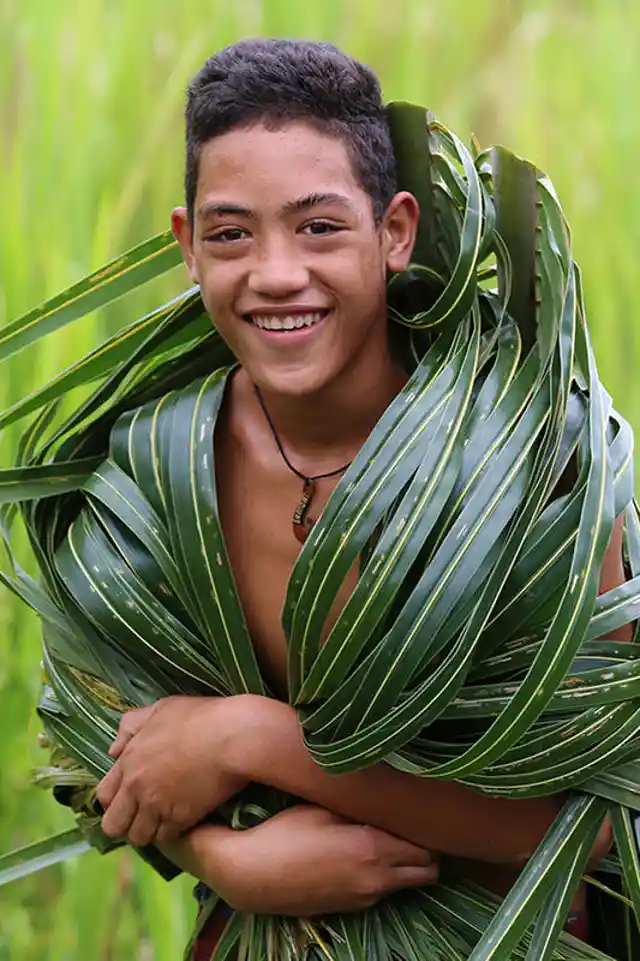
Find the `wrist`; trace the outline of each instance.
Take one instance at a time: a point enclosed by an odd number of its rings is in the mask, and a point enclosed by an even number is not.
[[[229,828],[221,825],[203,824],[192,829],[184,835],[177,839],[156,844],[157,849],[174,864],[182,870],[213,888],[219,879],[220,868],[227,860],[226,847],[233,838],[234,832]]]
[[[296,712],[287,704],[275,699],[258,695],[247,694],[235,696],[229,700],[236,702],[233,706],[232,734],[228,743],[228,749],[224,762],[231,774],[239,778],[251,781],[263,782],[265,768],[274,763],[280,750],[291,736],[292,732],[297,732],[298,722]]]

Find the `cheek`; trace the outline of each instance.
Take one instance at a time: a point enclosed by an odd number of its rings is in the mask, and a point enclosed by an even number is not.
[[[370,313],[379,311],[381,304],[386,301],[386,270],[381,258],[368,252],[367,254],[351,258],[349,263],[343,265],[340,278],[341,293],[346,307],[350,304],[356,314],[365,320]]]
[[[237,298],[237,293],[239,285],[238,272],[233,263],[217,262],[210,261],[201,263],[200,270],[200,279],[201,295],[206,308],[213,319],[219,319],[223,324],[225,316],[231,313]]]
[[[350,299],[369,300],[379,297],[381,289],[385,286],[386,268],[379,251],[368,248],[363,249],[355,247],[349,250],[344,250],[340,255],[335,257],[330,265],[324,265],[330,268],[326,275],[331,277],[331,283],[339,294]]]

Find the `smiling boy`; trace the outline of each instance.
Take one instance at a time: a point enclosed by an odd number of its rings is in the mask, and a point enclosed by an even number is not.
[[[239,363],[230,377],[215,442],[216,479],[221,520],[240,597],[261,668],[275,697],[170,698],[126,715],[111,753],[118,761],[99,787],[105,833],[141,844],[157,843],[183,868],[215,889],[232,907],[249,911],[303,916],[362,909],[394,890],[435,882],[440,858],[464,859],[465,871],[495,886],[508,884],[539,842],[561,806],[558,798],[515,800],[482,796],[457,783],[421,780],[381,764],[355,774],[329,777],[314,763],[304,746],[295,711],[287,703],[286,648],[280,618],[287,583],[307,529],[321,512],[333,488],[409,375],[393,343],[386,308],[387,277],[410,264],[419,214],[416,198],[396,187],[393,151],[378,81],[370,70],[328,44],[278,40],[240,42],[212,57],[191,84],[187,108],[186,206],[173,211],[172,225],[190,275],[200,287],[205,307]],[[202,820],[252,781],[287,791],[307,801],[244,833]],[[624,581],[619,524],[602,568],[602,590]],[[352,570],[324,629],[328,631],[356,582]],[[603,830],[594,855],[603,852],[608,840]]]

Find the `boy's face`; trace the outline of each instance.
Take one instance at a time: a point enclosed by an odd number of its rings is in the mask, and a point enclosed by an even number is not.
[[[405,193],[396,195],[381,225],[374,222],[371,200],[357,182],[344,144],[301,121],[273,131],[259,125],[235,130],[209,141],[201,151],[192,233],[183,207],[173,211],[172,225],[194,281],[200,284],[203,301],[217,328],[251,379],[265,390],[292,395],[307,395],[321,391],[350,367],[356,368],[380,351],[387,351],[386,272],[404,270],[410,259],[418,216],[415,198]]]

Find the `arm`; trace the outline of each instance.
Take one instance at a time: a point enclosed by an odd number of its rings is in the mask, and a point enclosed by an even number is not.
[[[623,517],[617,519],[609,545],[603,561],[600,579],[600,593],[604,593],[622,584],[626,581],[623,559]],[[632,641],[633,637],[633,626],[629,623],[611,632],[608,638],[614,640]]]
[[[295,710],[286,704],[259,696],[241,695],[228,698],[167,697],[153,706],[125,714],[118,738],[109,753],[119,761],[98,787],[97,797],[107,810],[102,827],[112,838],[127,835],[134,845],[167,840],[192,827],[251,781],[281,789],[358,823],[367,824],[431,851],[498,864],[522,864],[534,851],[562,805],[561,796],[520,800],[487,797],[457,783],[417,778],[380,764],[356,773],[336,777],[326,774],[313,760],[304,745]],[[618,521],[602,567],[601,589],[607,589],[625,580],[621,553],[622,525]],[[593,856],[606,851],[608,836],[605,830]],[[628,626],[614,633],[625,640],[631,634]]]
[[[305,747],[295,713],[286,704],[273,704],[262,726],[253,727],[250,736],[240,745],[237,760],[250,779],[287,791],[351,819],[375,826],[426,848],[446,854],[496,863],[516,863],[525,861],[536,848],[561,807],[563,799],[557,796],[521,800],[488,797],[454,782],[416,778],[380,764],[354,774],[335,776],[328,775],[313,761]],[[618,519],[603,562],[600,583],[601,593],[625,581],[622,554],[623,519]],[[594,852],[595,859],[608,848],[608,831],[605,827]],[[612,639],[630,640],[632,636],[631,625],[626,625],[611,634]],[[269,747],[278,744],[277,754]]]
[[[382,762],[356,773],[336,776],[325,773],[313,760],[305,747],[295,711],[287,705],[275,701],[266,705],[255,705],[254,720],[241,736],[233,763],[250,779],[293,794],[356,822],[368,824],[430,850],[489,862],[508,863],[524,861],[532,854],[561,807],[561,801],[556,797],[521,800],[487,797],[454,782],[423,779],[395,770]]]
[[[352,824],[318,807],[299,805],[281,812],[262,824],[249,830],[239,831],[220,825],[209,824],[196,827],[184,838],[162,846],[163,853],[182,868],[206,883],[231,907],[245,912],[307,917],[364,910],[385,896],[400,889],[434,883],[438,876],[438,863],[420,848],[369,827]]]

